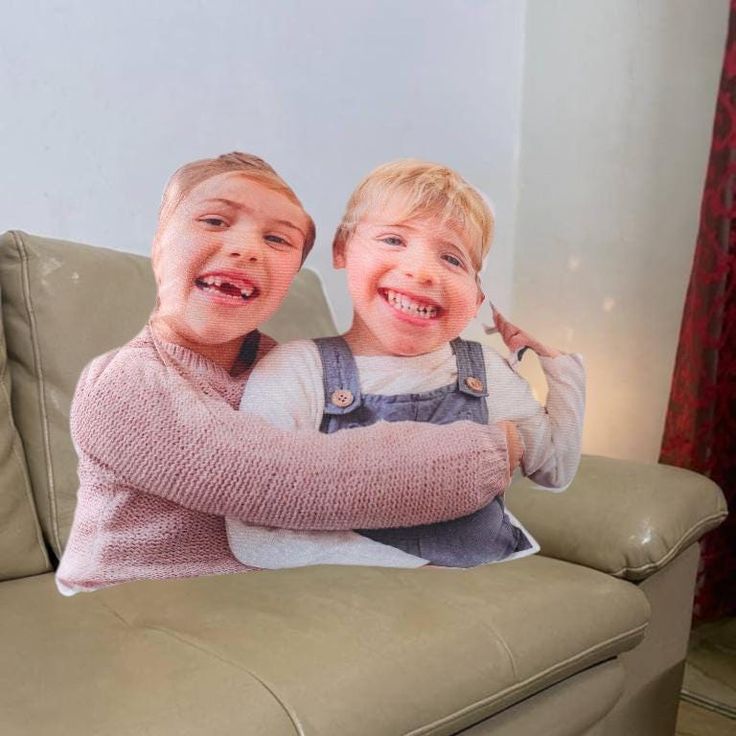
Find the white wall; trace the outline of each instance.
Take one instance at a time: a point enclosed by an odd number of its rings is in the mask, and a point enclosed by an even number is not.
[[[491,263],[496,301],[507,306],[511,300],[512,249],[522,77],[524,3],[513,0],[472,1],[380,0],[367,3],[315,0],[179,2],[175,0],[133,0],[98,3],[78,0],[3,1],[0,43],[0,85],[4,107],[0,122],[0,226],[148,254],[161,190],[169,174],[184,161],[236,149],[254,152],[268,159],[294,187],[318,223],[318,242],[307,263],[323,273],[340,328],[349,326],[350,311],[342,273],[332,272],[328,243],[348,196],[360,177],[377,164],[400,156],[417,156],[448,163],[491,196],[498,208],[498,236]]]
[[[0,225],[147,254],[160,193],[167,176],[183,161],[234,149],[249,150],[268,158],[294,187],[318,222],[318,244],[308,263],[323,273],[340,328],[348,327],[350,311],[342,273],[331,270],[329,241],[349,192],[362,175],[383,160],[412,155],[449,163],[486,191],[497,204],[498,234],[484,282],[487,293],[517,322],[550,343],[585,354],[590,376],[584,451],[654,461],[658,453],[684,296],[691,263],[727,20],[728,0],[417,0],[357,2],[281,0],[277,3],[229,0],[3,1],[0,43]],[[522,365],[541,397],[544,391],[533,358]],[[466,336],[481,334],[476,324]]]
[[[728,0],[696,2],[689,0],[528,0],[527,13],[520,191],[515,249],[514,316],[528,328],[561,348],[583,352],[590,376],[584,447],[585,452],[650,461],[658,458],[684,299],[691,267],[727,25]],[[541,391],[538,372],[528,373]]]

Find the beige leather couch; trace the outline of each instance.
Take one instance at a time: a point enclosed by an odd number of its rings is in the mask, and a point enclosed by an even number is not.
[[[0,286],[2,297],[0,360],[0,735],[156,736],[213,734],[225,736],[434,736],[454,734],[508,736],[662,736],[672,733],[688,633],[699,538],[725,518],[723,495],[711,481],[686,470],[587,456],[573,485],[561,495],[541,493],[520,481],[508,492],[509,505],[542,544],[542,555],[466,571],[323,567],[173,581],[134,583],[67,599],[56,593],[51,572],[67,537],[75,503],[75,456],[68,432],[68,413],[75,382],[85,362],[137,334],[150,313],[155,293],[148,258],[13,232],[0,240]],[[335,332],[316,276],[305,269],[269,330],[279,339]]]

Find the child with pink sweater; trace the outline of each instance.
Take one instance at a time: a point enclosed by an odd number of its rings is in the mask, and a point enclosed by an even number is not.
[[[94,359],[84,369],[77,385],[70,416],[72,437],[79,459],[79,491],[71,532],[56,575],[57,587],[67,595],[128,581],[241,572],[255,568],[237,561],[228,547],[224,516],[276,528],[338,530],[422,524],[459,517],[481,508],[506,487],[518,453],[516,430],[506,421],[484,427],[467,421],[441,427],[418,423],[382,424],[332,436],[281,431],[257,416],[236,412],[252,367],[274,347],[274,341],[256,329],[276,311],[314,241],[314,224],[293,192],[265,161],[247,154],[235,153],[184,165],[172,177],[164,193],[151,259],[158,287],[157,305],[148,324],[127,344]]]
[[[341,337],[294,341],[277,347],[253,370],[240,407],[264,417],[276,426],[312,436],[407,419],[444,425],[464,419],[483,424],[509,419],[517,425],[524,444],[523,471],[543,489],[562,491],[572,480],[579,464],[586,379],[581,357],[546,348],[495,314],[496,324],[512,353],[510,363],[489,347],[459,337],[484,301],[477,274],[491,244],[493,213],[479,193],[447,166],[405,159],[383,165],[369,174],[353,193],[334,241],[334,266],[345,269],[354,308],[352,327]],[[439,523],[352,532],[297,531],[254,526],[238,520],[228,520],[228,537],[233,554],[244,563],[273,568],[323,564],[350,564],[414,567],[430,564],[448,567],[463,567],[518,558],[539,551],[539,545],[507,509],[501,493],[485,507],[465,517]],[[530,346],[538,353],[550,387],[546,408],[534,399],[527,382],[514,370],[518,352]]]

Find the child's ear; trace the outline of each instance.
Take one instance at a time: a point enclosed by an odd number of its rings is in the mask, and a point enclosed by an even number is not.
[[[485,299],[485,295],[479,284],[476,291],[478,291],[476,305],[476,315],[479,310]]]
[[[338,269],[345,268],[345,243],[343,239],[336,239],[333,244],[333,268]]]

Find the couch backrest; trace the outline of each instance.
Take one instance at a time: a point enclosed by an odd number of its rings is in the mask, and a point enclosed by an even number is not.
[[[50,565],[37,516],[22,445],[13,418],[10,399],[12,389],[11,378],[7,363],[7,354],[3,327],[0,321],[0,581],[42,573],[50,569]]]
[[[155,285],[148,257],[12,231],[3,235],[0,244],[0,288],[2,292],[2,316],[6,337],[12,414],[23,448],[35,507],[45,539],[58,558],[67,540],[74,511],[77,487],[76,456],[69,433],[69,407],[80,372],[91,359],[127,342],[144,327],[155,302]],[[298,275],[280,311],[261,329],[278,340],[335,334],[334,324],[317,274],[305,268]],[[4,483],[5,468],[10,459],[7,453],[0,457],[0,482]],[[20,476],[8,483],[20,498]],[[6,431],[6,436],[0,435],[0,450],[12,437]],[[0,520],[0,546],[2,542],[3,516]]]

